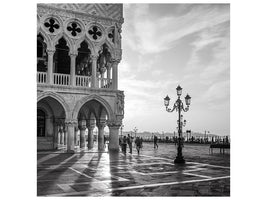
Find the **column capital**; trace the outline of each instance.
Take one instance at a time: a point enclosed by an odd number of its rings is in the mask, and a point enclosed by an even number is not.
[[[106,122],[99,122],[95,125],[100,129],[102,129],[106,126]]]
[[[98,59],[98,55],[92,55],[94,54],[90,55],[90,58],[93,60],[97,60]]]
[[[109,120],[108,122],[107,120],[107,124],[109,128],[118,128],[119,129],[121,127],[122,123],[122,121],[113,121]]]
[[[111,60],[112,64],[116,64],[120,63],[121,60],[120,59],[112,58]]]
[[[72,57],[76,57],[78,54],[78,52],[76,51],[72,51],[74,52],[69,52],[69,56]]]
[[[65,122],[65,126],[69,126],[74,125],[72,126],[77,126],[77,122],[78,124],[77,120],[73,119],[66,119]]]
[[[84,130],[87,128],[86,125],[86,120],[80,120],[78,123],[79,129]]]
[[[54,55],[55,51],[55,49],[47,49],[46,51],[49,57],[49,55]]]

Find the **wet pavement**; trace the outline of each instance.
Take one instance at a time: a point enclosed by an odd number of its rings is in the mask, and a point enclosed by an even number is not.
[[[81,150],[74,154],[62,153],[62,149],[56,152],[38,152],[37,159],[37,195],[40,196],[230,196],[230,155],[229,151],[224,154],[217,153],[209,154],[209,145],[196,145],[186,144],[182,151],[186,161],[185,165],[173,164],[176,154],[176,147],[172,144],[166,144],[160,143],[158,149],[154,149],[151,143],[144,143],[144,146],[139,155],[133,147],[133,154],[128,153],[128,148],[126,156],[122,153],[114,153],[106,151],[99,152],[95,149],[89,150]]]

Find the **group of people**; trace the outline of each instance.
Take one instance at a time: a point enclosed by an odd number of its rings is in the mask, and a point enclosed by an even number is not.
[[[129,148],[129,153],[133,154],[132,153],[132,148],[133,144],[132,146],[133,140],[134,138],[132,137],[128,134],[127,138],[125,135],[124,137],[119,139],[119,143],[121,147],[122,151],[122,152],[126,154],[127,148],[127,144]],[[143,146],[143,141],[142,137],[140,138],[141,137],[136,137],[135,141],[133,142],[135,142],[135,146],[138,154],[139,156],[140,150]]]

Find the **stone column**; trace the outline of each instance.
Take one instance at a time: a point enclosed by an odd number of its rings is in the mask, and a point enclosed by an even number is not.
[[[93,129],[95,128],[95,124],[90,124],[87,126],[88,130],[88,146],[87,144],[88,148],[88,149],[92,149],[94,145],[94,140]]]
[[[98,150],[104,150],[104,130],[106,123],[104,122],[99,122],[101,123],[97,123],[98,131]]]
[[[104,73],[102,73],[101,76],[101,83],[100,81],[101,85],[101,88],[103,88],[104,84]]]
[[[53,149],[57,149],[58,147],[58,131],[59,133],[58,129],[58,125],[55,121],[54,124],[54,128],[53,143]]]
[[[60,144],[64,144],[64,134],[63,130],[60,130]]]
[[[92,81],[91,87],[94,88],[98,88],[96,73],[97,67],[97,60],[98,56],[94,55],[91,55],[92,63],[92,70],[91,83]]]
[[[77,53],[72,53],[70,54],[71,62],[71,63],[70,78],[71,76],[70,81],[71,86],[76,86],[75,76],[75,72],[76,62]]]
[[[67,143],[67,128],[66,125],[63,129],[64,137],[64,145],[68,144]]]
[[[80,123],[80,148],[84,148],[85,146],[86,141],[85,138],[86,123],[86,121],[85,120],[81,120]]]
[[[118,88],[118,66],[119,60],[115,60],[115,58],[112,62],[112,87],[113,85],[112,89],[117,90]]]
[[[78,129],[78,128],[79,127],[75,126],[74,139],[74,145],[77,146],[77,137],[78,133],[77,135]]]
[[[57,134],[58,134],[58,141],[57,141],[59,145],[61,140],[61,135],[59,130]]]
[[[74,136],[75,126],[77,125],[77,121],[75,120],[68,120],[64,122],[66,123],[65,124],[67,131],[67,152],[69,153],[73,153],[75,152],[74,147],[75,147],[74,144]]]
[[[107,77],[108,87],[110,83],[111,72],[111,68],[109,64],[107,67]]]
[[[117,123],[110,123],[108,124],[109,130],[109,150],[115,151],[119,151],[119,131],[121,124]]]
[[[47,78],[47,83],[49,84],[53,84],[53,57],[55,50],[51,50],[47,49],[48,59],[48,63]]]

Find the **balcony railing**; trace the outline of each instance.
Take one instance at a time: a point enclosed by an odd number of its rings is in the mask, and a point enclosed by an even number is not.
[[[54,73],[53,76],[54,80],[53,78],[54,82],[52,82],[56,85],[70,85],[70,75],[66,74],[64,74]]]
[[[110,88],[112,83],[111,80],[112,79],[102,78],[98,78],[98,84],[99,88]]]
[[[45,84],[47,81],[47,73],[45,72],[37,72],[37,83],[41,84]]]
[[[87,87],[91,87],[91,77],[85,76],[77,76],[76,74],[75,78],[76,76],[76,86]]]
[[[53,73],[53,81],[52,85],[57,85],[70,86],[71,84],[70,79],[71,81],[71,77],[69,74],[65,74]],[[75,75],[75,81],[74,85],[78,87],[91,88],[92,86],[92,81],[91,77],[87,76],[83,76]],[[112,88],[112,79],[102,78],[97,78],[97,83],[96,87],[99,88]],[[40,84],[48,84],[48,77],[47,72],[37,72],[37,83]]]

